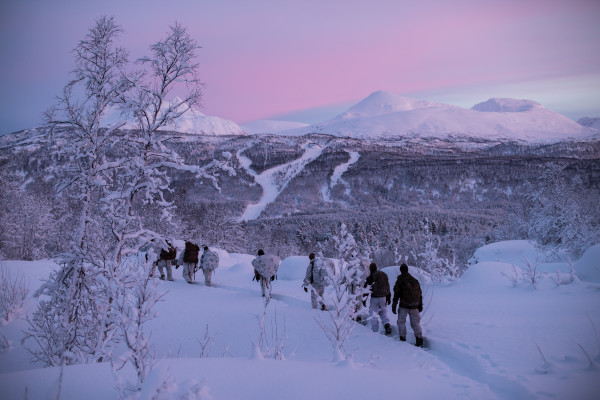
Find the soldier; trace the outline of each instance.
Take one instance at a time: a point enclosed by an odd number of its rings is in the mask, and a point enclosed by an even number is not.
[[[194,283],[194,273],[197,267],[198,262],[199,246],[191,241],[185,241],[185,249],[182,255],[181,260],[183,264],[183,277],[187,283],[192,284]]]
[[[400,268],[401,273],[398,277],[394,286],[394,296],[392,306],[392,312],[396,315],[396,307],[399,301],[398,317],[397,321],[400,339],[402,341],[406,341],[406,320],[407,314],[410,318],[410,324],[416,338],[416,346],[421,347],[424,345],[422,330],[420,326],[420,313],[423,309],[422,293],[419,281],[409,274],[407,264],[402,264]]]
[[[213,272],[219,265],[219,257],[217,253],[213,251],[210,251],[208,246],[204,246],[204,251],[201,257],[200,262],[200,267],[203,271],[206,286],[211,287],[212,285],[212,276]]]
[[[253,280],[255,279],[260,282],[262,296],[266,297],[266,301],[270,300],[272,286],[270,282],[275,279],[281,259],[274,255],[265,255],[263,250],[259,249],[256,257],[252,262],[254,269],[255,276],[254,276]]]
[[[172,274],[172,264],[176,258],[177,252],[175,248],[171,244],[169,241],[165,241],[166,245],[166,248],[161,248],[159,258],[157,262],[158,269],[160,274],[160,279],[163,280],[165,279],[165,268],[166,270],[166,276],[168,281],[174,281]]]
[[[391,335],[392,333],[391,327],[387,313],[387,307],[391,302],[391,297],[389,281],[387,274],[382,271],[379,271],[375,263],[371,263],[369,267],[370,269],[370,274],[367,278],[364,287],[371,286],[371,292],[370,307],[369,307],[372,329],[376,333],[378,330],[378,315],[381,319],[383,325],[384,323],[385,335]]]
[[[309,254],[309,264],[306,271],[306,275],[303,284],[304,291],[307,292],[310,286],[312,308],[316,309],[320,306],[321,310],[327,310],[326,306],[322,300],[324,294],[325,288],[328,284],[327,278],[329,274],[335,273],[335,267],[332,259],[326,259],[322,257],[316,258],[314,253]]]

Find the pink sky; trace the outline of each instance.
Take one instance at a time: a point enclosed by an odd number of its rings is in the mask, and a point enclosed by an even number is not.
[[[199,53],[202,80],[206,83],[203,112],[243,123],[258,119],[272,118],[295,111],[325,107],[343,107],[356,102],[379,89],[414,97],[450,103],[468,107],[492,97],[530,98],[570,117],[600,116],[600,0],[423,0],[415,1],[313,0],[291,1],[277,0],[71,1],[18,0],[0,4],[1,104],[0,134],[39,125],[41,112],[53,103],[53,98],[67,81],[73,62],[70,52],[98,16],[112,14],[125,31],[121,44],[129,49],[133,58],[145,54],[149,45],[162,37],[168,26],[176,20],[186,26],[202,47]]]

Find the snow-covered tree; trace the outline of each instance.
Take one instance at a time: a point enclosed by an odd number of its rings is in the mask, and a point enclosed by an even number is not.
[[[422,232],[424,239],[424,243],[422,251],[414,255],[416,260],[418,260],[418,266],[430,274],[434,282],[446,282],[458,277],[459,273],[459,269],[456,263],[455,256],[450,260],[441,256],[439,252],[441,244],[441,240],[439,236],[433,234],[430,230],[428,225],[424,224],[422,227]]]
[[[320,318],[316,319],[332,345],[333,349],[334,361],[340,361],[351,355],[351,350],[346,347],[347,339],[353,329],[362,304],[363,295],[369,291],[362,287],[367,276],[363,263],[359,255],[359,251],[353,236],[347,229],[346,225],[341,223],[338,234],[332,237],[338,252],[338,272],[327,269],[329,287],[327,299],[323,299],[327,306],[327,312],[330,318],[328,322]]]
[[[116,266],[111,262],[105,222],[107,217],[105,206],[112,199],[105,197],[105,189],[110,186],[113,175],[122,164],[122,160],[110,158],[111,147],[118,141],[117,130],[121,125],[106,128],[102,126],[102,121],[109,109],[119,102],[124,92],[132,86],[123,73],[127,60],[127,52],[115,44],[121,30],[112,17],[101,17],[74,50],[76,67],[72,73],[74,77],[65,87],[57,105],[46,113],[50,137],[59,156],[67,160],[55,174],[60,177],[59,191],[67,193],[81,204],[79,220],[70,254],[65,257],[60,270],[52,273],[46,282],[35,295],[46,295],[48,299],[41,300],[29,323],[24,340],[32,338],[40,348],[30,350],[34,357],[48,365],[104,360],[110,350],[108,344],[114,334],[114,325],[111,321],[112,298],[107,294],[105,280]]]
[[[193,172],[197,179],[208,179],[218,190],[217,175],[219,170],[233,171],[227,164],[229,158],[227,153],[203,166],[187,165],[184,160],[168,143],[175,137],[163,131],[167,128],[174,128],[178,118],[188,112],[193,112],[193,107],[199,105],[202,97],[202,85],[198,78],[198,65],[195,60],[198,44],[179,23],[175,23],[164,38],[151,46],[151,55],[137,60],[141,65],[148,68],[138,72],[132,84],[133,89],[125,93],[122,100],[124,113],[133,118],[135,129],[128,131],[123,141],[127,149],[127,162],[122,165],[117,183],[112,188],[111,198],[120,199],[112,209],[111,229],[117,243],[114,256],[118,263],[124,255],[136,251],[141,244],[158,235],[145,227],[139,214],[140,207],[136,207],[136,202],[158,208],[161,219],[167,223],[171,222],[174,205],[172,201],[167,200],[166,193],[171,192],[169,171],[176,170]],[[183,97],[169,98],[175,88],[184,93]]]
[[[525,207],[526,219],[529,237],[536,240],[541,246],[558,250],[563,249],[570,251],[577,257],[586,249],[600,239],[600,227],[597,199],[600,194],[600,190],[586,188],[578,175],[571,179],[566,168],[557,164],[550,164],[535,182],[529,182],[525,190],[527,194]]]

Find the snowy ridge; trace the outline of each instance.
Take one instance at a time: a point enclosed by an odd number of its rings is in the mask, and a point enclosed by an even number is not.
[[[241,165],[250,175],[254,177],[256,183],[262,187],[262,194],[261,198],[257,203],[248,205],[241,218],[242,221],[245,221],[257,219],[267,206],[275,200],[293,178],[301,172],[306,165],[321,155],[323,148],[315,143],[305,143],[302,147],[304,151],[303,155],[299,158],[289,163],[276,166],[261,173],[257,174],[251,167],[251,160],[241,154],[245,149],[239,150],[236,155]]]
[[[545,108],[535,101],[512,99],[492,99],[476,105],[470,109],[463,109],[455,106],[406,98],[392,93],[384,92],[376,92],[335,118],[316,125],[280,132],[284,135],[303,135],[311,132],[363,139],[387,139],[400,137],[449,139],[456,138],[469,138],[489,140],[510,140],[522,142],[551,143],[564,140],[589,138],[595,131],[580,125],[566,117]]]
[[[580,118],[577,122],[581,125],[585,127],[594,129],[600,131],[600,117],[591,118],[589,117],[582,117],[584,118]]]

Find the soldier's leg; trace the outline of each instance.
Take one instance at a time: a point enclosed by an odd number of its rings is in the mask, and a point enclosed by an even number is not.
[[[379,323],[377,315],[378,311],[378,304],[379,306],[378,298],[371,297],[369,307],[369,317],[371,321],[371,324],[373,332],[377,332],[378,330]]]
[[[192,270],[191,269],[193,268],[191,263],[185,262],[183,266],[183,276],[184,280],[188,283],[192,283],[191,274]]]
[[[317,293],[319,297],[320,301],[321,310],[327,310],[327,308],[324,301],[324,297],[325,287],[320,287],[317,289]]]
[[[205,281],[205,285],[209,287],[212,286],[212,270],[209,270],[203,269],[203,272]]]
[[[404,338],[405,340],[407,331],[406,328],[406,319],[408,312],[408,310],[404,308],[400,307],[398,307],[398,316],[397,323],[400,339]]]
[[[416,337],[418,338],[422,338],[423,337],[422,330],[420,326],[420,312],[416,309],[409,309],[408,312],[410,319],[410,324]]]
[[[159,260],[158,263],[158,268],[160,275],[160,279],[163,280],[165,279],[165,272],[164,270],[166,265],[166,261],[164,260]]]
[[[311,304],[313,309],[317,309],[318,307],[318,295],[316,289],[313,287],[310,288],[311,298]]]
[[[387,308],[386,299],[382,298],[381,304],[379,310],[379,315],[384,326],[388,325],[390,323],[387,312]]]
[[[266,288],[265,277],[264,279],[261,275],[260,280],[260,285],[261,289],[262,297],[265,297],[266,295]]]
[[[173,261],[169,260],[167,261],[166,262],[166,272],[167,280],[172,281],[174,280],[172,274],[172,262]],[[165,276],[162,274],[161,272],[161,276]]]

